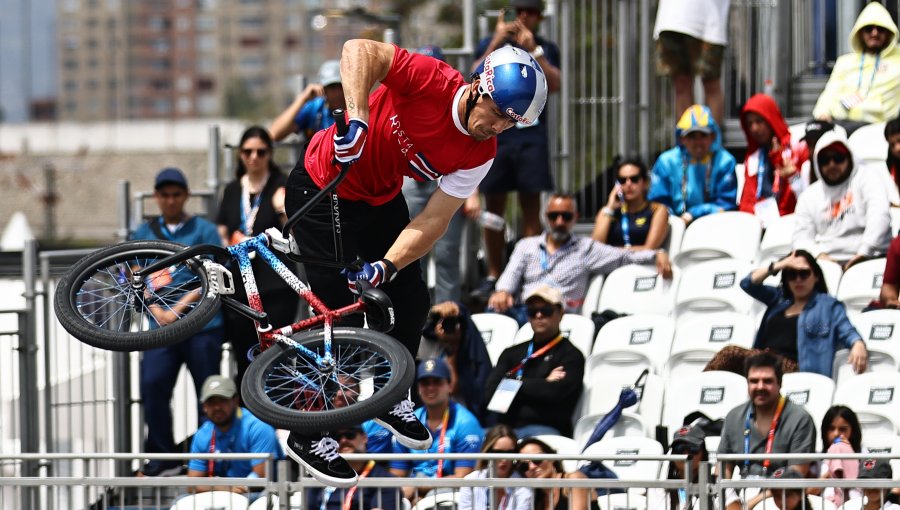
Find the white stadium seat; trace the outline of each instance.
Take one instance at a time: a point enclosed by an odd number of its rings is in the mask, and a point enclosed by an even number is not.
[[[696,264],[682,271],[675,299],[675,313],[679,320],[689,315],[702,314],[718,311],[733,311],[747,315],[762,307],[739,287],[739,282],[753,269],[749,263],[728,259],[723,259]]]
[[[673,308],[674,294],[673,289],[677,288],[677,269],[672,280],[666,280],[658,274],[655,266],[645,265],[626,265],[615,270],[607,276],[596,307],[597,311],[612,310],[619,313],[630,314],[645,313],[663,315],[670,315]]]
[[[170,510],[247,510],[249,506],[249,501],[245,496],[227,491],[211,491],[187,496],[176,501]]]
[[[686,227],[684,221],[680,218],[670,214],[668,218],[669,231],[667,238],[664,244],[672,261],[677,257],[680,252],[681,245]]]
[[[708,260],[723,258],[727,258],[751,262],[755,257],[759,249],[762,231],[761,223],[756,216],[744,212],[728,211],[704,216],[693,221],[686,230],[682,240],[681,249],[674,262],[679,266],[684,267]]]
[[[617,493],[599,496],[597,500],[600,510],[648,510],[648,501],[646,496],[628,493]]]
[[[604,282],[605,278],[604,274],[597,274],[592,277],[589,283],[581,310],[581,315],[590,318],[592,313],[592,312],[599,311],[598,307],[598,303]]]
[[[868,305],[870,301],[877,300],[879,296],[886,262],[884,258],[878,258],[858,263],[847,270],[841,279],[836,296],[838,300],[842,301],[849,312],[859,312]]]
[[[793,213],[781,217],[769,223],[761,239],[758,260],[762,263],[779,259],[791,253],[793,243],[794,217]]]
[[[807,372],[784,373],[780,392],[794,403],[804,406],[818,428],[827,410],[831,407],[835,386],[834,380],[820,374]],[[817,443],[821,443],[821,436],[816,434]],[[822,444],[818,444],[816,451],[821,451]]]
[[[620,436],[618,437],[605,437],[585,450],[584,455],[660,455],[664,454],[662,445],[654,439],[643,436]],[[608,460],[603,463],[617,475],[618,479],[625,481],[653,481],[658,479],[662,461],[640,460]],[[634,494],[641,494],[645,493],[645,488],[631,488],[628,492]]]
[[[496,365],[498,359],[503,350],[512,345],[513,345],[519,326],[515,319],[502,314],[492,313],[478,313],[471,316],[485,343],[493,365]]]
[[[745,314],[734,312],[714,312],[709,314],[695,315],[678,322],[671,349],[666,365],[666,378],[669,380],[687,375],[701,372],[706,365],[721,348],[727,345],[736,345],[747,348],[752,347],[756,329],[753,319]]]
[[[618,318],[606,323],[598,333],[591,354],[596,355],[605,363],[611,365],[628,365],[646,367],[657,373],[661,373],[670,351],[675,325],[674,320],[666,316],[638,314]]]
[[[684,418],[689,414],[695,411],[700,411],[711,419],[724,418],[728,411],[747,400],[748,396],[746,378],[731,372],[719,371],[708,371],[673,381],[668,381],[663,411],[662,425],[666,426],[670,434],[683,425]]]
[[[269,497],[269,501],[264,497],[260,497],[249,506],[248,510],[260,510],[281,509],[280,505],[280,497],[276,494],[271,494]],[[290,495],[289,501],[288,510],[303,510],[302,501],[302,491],[297,491]],[[228,510],[227,508],[222,510]]]
[[[900,372],[868,372],[850,377],[842,378],[838,381],[832,403],[846,405],[855,411],[859,419],[864,437],[870,434],[897,434],[900,427]]]
[[[627,371],[614,371],[608,369],[608,365],[597,364],[589,366],[585,373],[586,377],[585,395],[584,416],[576,422],[575,439],[582,445],[586,442],[596,423],[617,404],[622,390],[633,385],[640,373],[636,375]],[[650,373],[643,382],[643,389],[636,389],[639,399],[637,404],[623,410],[622,418],[607,435],[613,436],[624,435],[639,435],[652,436],[655,427],[660,421],[664,395],[664,384],[661,376]]]

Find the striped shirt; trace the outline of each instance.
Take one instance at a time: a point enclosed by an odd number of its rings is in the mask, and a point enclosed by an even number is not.
[[[546,232],[541,235],[523,238],[516,245],[508,263],[496,284],[496,290],[509,292],[519,302],[539,285],[546,284],[559,289],[564,296],[566,312],[575,313],[579,312],[584,301],[590,279],[597,274],[607,274],[619,267],[630,264],[646,264],[655,262],[656,251],[652,250],[633,251],[615,247],[573,234],[564,245],[551,254],[546,248]]]

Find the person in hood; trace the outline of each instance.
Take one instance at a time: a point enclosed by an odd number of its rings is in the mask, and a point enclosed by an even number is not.
[[[659,202],[666,206],[671,214],[682,218],[687,225],[695,219],[708,214],[736,209],[737,185],[735,171],[736,162],[733,156],[722,147],[720,129],[707,106],[693,105],[685,111],[676,126],[675,135],[678,142],[676,146],[662,153],[653,166],[648,200]]]
[[[849,42],[852,52],[838,57],[829,79],[813,110],[813,116],[819,120],[854,121],[860,123],[871,123],[884,122],[895,116],[900,108],[900,88],[896,87],[900,79],[900,51],[897,47],[898,29],[886,8],[877,2],[871,2],[862,10],[850,33]]]
[[[818,141],[813,156],[813,169],[818,179],[799,197],[795,211],[795,229],[793,235],[793,248],[807,250],[818,259],[831,260],[840,263],[845,271],[854,264],[871,257],[883,256],[890,241],[890,221],[888,197],[883,188],[883,180],[873,172],[864,170],[860,162],[854,159],[843,131],[835,130],[824,133]]]
[[[793,140],[778,106],[773,98],[765,94],[754,94],[744,106],[741,115],[741,125],[747,140],[747,150],[744,162],[744,183],[739,202],[739,209],[758,216],[764,224],[780,216],[793,213],[799,194],[809,185],[809,165],[802,164],[809,159],[806,143]]]

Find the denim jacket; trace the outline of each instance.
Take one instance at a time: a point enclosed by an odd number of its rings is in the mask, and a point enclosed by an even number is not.
[[[797,327],[798,366],[800,371],[817,373],[831,377],[835,352],[843,347],[849,349],[856,341],[862,341],[861,335],[855,329],[847,317],[844,305],[833,297],[814,290],[799,317]],[[791,300],[784,296],[781,288],[752,283],[750,274],[740,282],[741,288],[748,294],[767,306],[754,343],[754,348],[760,348],[764,329],[763,325],[772,317],[782,312],[792,304]]]

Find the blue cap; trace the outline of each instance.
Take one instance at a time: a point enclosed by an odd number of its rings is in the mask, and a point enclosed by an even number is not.
[[[416,52],[423,55],[432,57],[440,61],[447,62],[441,48],[435,45],[425,45],[419,48],[418,48]]]
[[[170,167],[162,169],[157,175],[155,181],[154,189],[159,190],[163,185],[172,184],[178,185],[188,190],[188,182],[184,174],[177,168]]]
[[[425,378],[438,378],[443,379],[449,382],[451,378],[450,369],[446,362],[442,359],[434,358],[429,358],[419,363],[417,370],[417,375],[416,380],[418,381]]]

